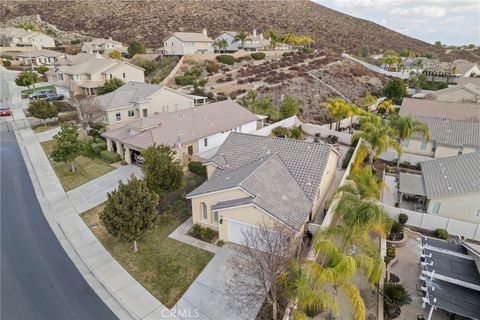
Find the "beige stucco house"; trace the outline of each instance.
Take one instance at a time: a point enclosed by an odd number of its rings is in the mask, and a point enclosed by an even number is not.
[[[242,244],[244,232],[259,225],[281,224],[298,233],[304,232],[308,222],[313,220],[322,201],[334,177],[339,154],[329,145],[325,144],[239,133],[232,132],[211,159],[204,162],[207,169],[208,180],[186,196],[191,199],[193,223],[219,231],[219,240]]]
[[[476,152],[426,161],[421,163],[421,167],[422,175],[420,176],[406,174],[400,175],[400,184],[411,185],[416,187],[410,189],[405,192],[426,198],[426,210],[427,214],[432,214],[444,217],[471,223],[480,224],[480,152]]]
[[[235,37],[237,36],[238,32],[234,31],[223,31],[214,41],[224,40],[223,39],[227,41],[228,45],[226,48],[214,48],[219,51],[223,50],[231,52],[233,51],[237,51],[240,49],[251,51],[266,50],[270,44],[270,40],[264,38],[263,33],[258,33],[254,28],[252,34],[248,34],[247,38],[245,40],[243,48],[240,41],[235,41]]]
[[[438,101],[434,100],[413,99],[405,98],[401,104],[399,115],[409,116],[416,120],[423,122],[429,127],[431,138],[428,143],[422,135],[415,134],[409,139],[404,140],[402,147],[403,152],[418,155],[436,158],[441,158],[461,154],[470,153],[480,149],[480,104],[472,103],[462,103]]]
[[[81,47],[81,52],[88,53],[94,53],[107,54],[113,51],[118,51],[123,54],[127,53],[127,48],[120,42],[113,40],[110,36],[108,39],[96,38],[91,41],[83,43]]]
[[[31,31],[18,28],[0,28],[0,40],[1,46],[12,47],[25,47],[48,48],[55,48],[55,41],[53,37],[47,35],[40,32]]]
[[[137,161],[141,151],[155,144],[165,144],[171,146],[176,152],[176,158],[185,166],[192,160],[204,159],[209,154],[214,152],[225,140],[231,132],[244,132],[248,133],[255,132],[259,123],[258,117],[232,100],[226,100],[218,102],[207,104],[174,112],[161,113],[129,122],[118,128],[110,130],[102,135],[106,138],[108,150],[116,152],[128,163]]]
[[[213,42],[215,41],[208,37],[206,29],[203,29],[202,33],[184,32],[177,32],[173,33],[164,40],[164,54],[169,55],[178,55],[201,54],[214,54]]]
[[[468,83],[464,84],[457,84],[457,86],[452,87],[441,90],[436,91],[431,94],[434,99],[439,101],[454,102],[462,102],[475,103],[480,104],[480,86],[478,86],[473,83]],[[469,77],[465,79],[470,79]]]
[[[56,59],[53,68],[46,73],[49,82],[55,85],[58,93],[62,93],[67,97],[79,94],[96,95],[99,87],[103,86],[106,81],[115,78],[119,79],[126,83],[131,81],[138,82],[145,82],[144,77],[144,69],[130,63],[109,58],[99,54],[80,53],[76,55],[66,55],[65,57]]]
[[[439,68],[439,73],[443,72],[447,73],[452,72],[453,76],[460,78],[463,77],[471,77],[480,75],[480,68],[477,63],[466,60],[461,59],[457,59],[450,63],[446,62],[440,63]]]
[[[33,64],[35,66],[39,66],[44,65],[48,66],[53,65],[56,59],[61,57],[65,57],[65,54],[60,52],[44,49],[37,50],[29,51],[24,51],[16,54],[17,59],[21,61],[25,65],[29,65]]]
[[[129,82],[116,90],[107,94],[101,95],[96,98],[100,105],[103,111],[103,120],[110,126],[162,113],[175,112],[193,108],[205,104],[207,99],[206,97],[195,96],[186,94],[164,86],[138,82]]]

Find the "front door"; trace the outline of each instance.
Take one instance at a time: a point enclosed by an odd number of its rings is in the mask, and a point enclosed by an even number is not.
[[[192,145],[188,146],[188,147],[187,151],[188,155],[193,155],[193,145]]]
[[[147,117],[148,115],[148,109],[142,109],[142,113],[143,117]]]

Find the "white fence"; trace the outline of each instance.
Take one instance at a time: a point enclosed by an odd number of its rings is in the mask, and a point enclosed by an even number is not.
[[[421,162],[432,160],[434,159],[431,157],[422,156],[413,154],[403,153],[400,158],[400,162],[408,162],[412,165],[417,165]],[[379,156],[380,159],[387,161],[391,161],[396,162],[398,157],[398,155],[396,151],[390,149]]]
[[[326,125],[322,126],[313,124],[305,123],[301,125],[303,133],[304,132],[310,135],[320,134],[321,136],[325,136],[332,135],[338,137],[338,142],[345,144],[351,145],[352,141],[352,135],[347,133],[348,132],[341,132],[329,129],[329,125]]]
[[[405,74],[401,72],[393,72],[382,69],[380,67],[373,65],[344,53],[342,53],[342,57],[349,59],[362,65],[368,69],[374,72],[387,76],[392,77],[396,77],[402,79],[409,79],[409,74]]]
[[[272,124],[264,127],[255,131],[256,136],[257,135],[266,136],[270,136],[272,133],[273,129],[274,129],[281,126],[289,128],[300,125],[302,125],[302,129],[303,129],[303,125],[302,124],[297,117],[298,116],[293,116],[288,118],[287,118]]]
[[[475,240],[480,241],[480,224],[469,223],[453,219],[430,214],[412,211],[401,208],[396,208],[382,203],[380,204],[389,215],[398,222],[398,216],[403,213],[409,216],[406,225],[428,230],[433,231],[437,229],[445,229],[452,235],[461,236]]]

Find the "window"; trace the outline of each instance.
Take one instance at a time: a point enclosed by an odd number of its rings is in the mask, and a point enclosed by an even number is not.
[[[128,110],[128,117],[134,117],[134,110]]]
[[[111,74],[109,74],[109,79],[112,80],[113,79],[113,75]]]
[[[179,111],[179,107],[178,104],[175,104],[174,106],[174,110],[177,111]]]
[[[476,218],[480,218],[480,209],[478,209],[476,213]]]
[[[64,79],[63,74],[58,74],[57,76],[58,80],[63,81]]]
[[[119,111],[117,114],[116,112],[115,118],[116,116],[116,121],[120,121],[121,119],[121,114]]]
[[[211,212],[213,213],[213,221],[214,223],[218,223],[218,211],[214,210],[216,211]]]
[[[202,218],[202,220],[207,221],[208,219],[208,211],[207,206],[203,201],[201,204]]]
[[[409,145],[409,141],[410,140],[406,139],[402,141],[402,146],[404,147],[408,147]]]
[[[439,212],[440,207],[441,203],[439,202],[433,202],[431,210],[431,213],[436,214],[440,213]]]
[[[427,146],[427,142],[426,140],[422,140],[422,142],[420,148],[422,150],[426,150]]]
[[[161,107],[162,109],[162,113],[166,113],[170,111],[169,110],[168,106],[163,106]]]
[[[204,147],[207,147],[208,145],[208,138],[204,138]]]
[[[122,75],[124,79],[126,78],[126,74],[124,72]]]

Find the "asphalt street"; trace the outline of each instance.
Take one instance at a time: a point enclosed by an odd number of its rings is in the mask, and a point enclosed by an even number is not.
[[[116,319],[116,317],[91,288],[76,268],[59,243],[44,216],[36,197],[33,187],[14,134],[2,132],[0,138],[0,172],[1,176],[0,193],[1,221],[1,291],[0,318],[5,320],[28,319],[46,319],[51,320],[62,319]]]

